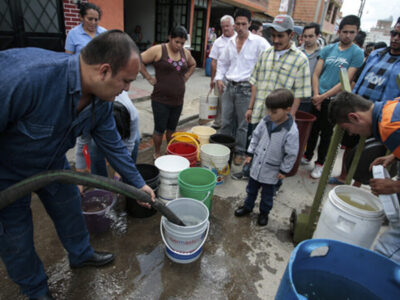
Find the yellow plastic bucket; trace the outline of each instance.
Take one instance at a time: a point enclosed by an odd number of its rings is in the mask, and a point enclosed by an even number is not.
[[[200,143],[200,145],[208,144],[211,135],[216,134],[216,130],[211,127],[205,126],[196,126],[192,128],[192,133],[196,134],[198,136]]]
[[[174,132],[172,135],[172,136],[176,142],[183,142],[191,144],[196,145],[196,141],[198,144],[199,140],[199,139],[197,135],[193,133],[185,132]],[[192,140],[194,139],[195,141]]]

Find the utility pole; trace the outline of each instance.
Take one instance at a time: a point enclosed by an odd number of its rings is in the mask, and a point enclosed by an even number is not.
[[[360,9],[359,7],[358,17],[361,19],[363,12],[363,11],[365,4],[366,0],[361,0]]]

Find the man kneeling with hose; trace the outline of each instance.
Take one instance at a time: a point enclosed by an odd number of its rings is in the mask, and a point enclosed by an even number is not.
[[[33,48],[13,49],[0,52],[0,191],[38,173],[48,170],[71,169],[64,154],[75,145],[76,137],[89,133],[115,170],[122,176],[125,182],[148,193],[154,201],[154,194],[151,188],[147,186],[137,170],[131,157],[117,132],[112,113],[112,103],[117,95],[124,90],[128,91],[131,81],[135,80],[140,67],[140,57],[137,47],[128,35],[117,29],[103,33],[92,40],[79,55],[71,55]],[[34,249],[32,216],[30,207],[31,195],[27,195],[0,210],[0,255],[7,269],[10,278],[20,286],[22,293],[33,299],[52,299],[43,265]],[[41,200],[54,223],[59,237],[68,254],[70,266],[76,268],[87,266],[101,266],[112,261],[114,257],[112,253],[97,252],[91,247],[80,204],[81,200],[79,191],[76,185],[55,182],[35,191]]]

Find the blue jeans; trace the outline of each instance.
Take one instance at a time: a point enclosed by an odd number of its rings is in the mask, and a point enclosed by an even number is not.
[[[242,154],[246,153],[247,130],[248,124],[244,117],[249,104],[251,93],[251,88],[250,84],[242,85],[241,84],[235,85],[228,83],[225,91],[222,97],[222,125],[220,131],[221,134],[229,135],[234,137],[236,141],[235,149],[235,153]]]
[[[106,177],[108,177],[108,174],[106,165],[105,160],[105,156],[102,150],[99,148],[97,146],[93,139],[92,138],[90,143],[89,150],[90,148],[91,167],[91,173],[94,174]],[[140,140],[140,136],[138,133],[136,139],[134,148],[132,151],[131,156],[134,162],[136,163],[137,158],[139,149]]]
[[[0,211],[0,255],[7,269],[10,278],[21,287],[21,292],[29,297],[34,298],[44,295],[48,290],[47,277],[42,263],[35,250],[33,240],[33,228],[32,215],[30,207],[31,201],[31,194],[18,200]],[[53,183],[45,188],[37,191],[37,193],[54,224],[58,235],[64,247],[68,252],[68,257],[71,264],[79,264],[93,256],[93,249],[90,245],[89,240],[89,234],[87,230],[81,208],[81,200],[78,188],[74,185]]]
[[[261,183],[257,181],[250,177],[249,176],[248,184],[246,188],[247,196],[245,200],[244,206],[249,210],[253,210],[255,202],[257,198],[258,190],[262,188],[261,192],[260,211],[261,214],[268,214],[273,206],[273,200],[275,189],[275,185],[271,184],[267,184]]]

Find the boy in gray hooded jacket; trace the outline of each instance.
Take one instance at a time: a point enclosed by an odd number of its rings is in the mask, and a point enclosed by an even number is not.
[[[260,211],[258,218],[258,225],[265,226],[268,222],[268,215],[273,205],[273,199],[277,183],[281,180],[285,178],[286,174],[290,172],[297,158],[299,147],[299,135],[297,126],[292,117],[289,113],[294,99],[293,94],[287,89],[276,89],[269,94],[266,99],[267,114],[258,125],[253,133],[251,141],[247,151],[247,156],[244,164],[251,164],[249,181],[246,189],[247,195],[244,205],[235,210],[235,216],[240,217],[248,214],[253,210],[259,189],[262,188],[261,194]]]

